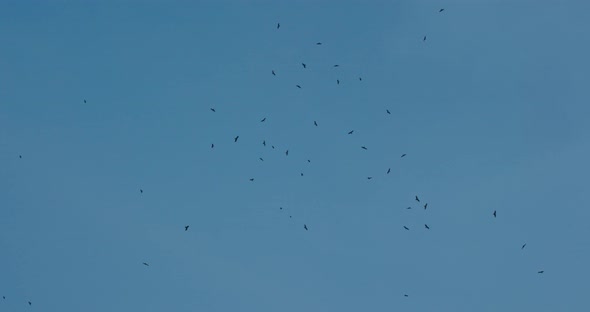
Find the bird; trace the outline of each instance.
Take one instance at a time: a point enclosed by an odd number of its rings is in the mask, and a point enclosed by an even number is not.
[[[303,176],[303,173],[302,173],[299,175]]]
[[[405,209],[412,209],[412,207],[408,207]]]
[[[425,228],[428,229],[430,229],[430,227],[426,224],[425,223]]]
[[[265,122],[266,118],[265,116],[260,122]]]
[[[425,203],[424,208],[426,211],[428,203]]]
[[[496,210],[494,210],[493,215],[495,219],[496,217]]]
[[[215,112],[217,111],[213,108],[211,108],[209,109],[213,112]]]
[[[390,167],[387,171],[387,174],[389,174],[391,170]]]
[[[368,149],[364,146],[361,146],[362,149],[366,150]]]
[[[281,28],[280,27],[280,23],[277,23],[277,29]]]
[[[387,108],[386,110],[387,114],[391,114],[391,113]]]
[[[527,244],[526,243],[522,245],[521,250],[523,250],[525,248]]]
[[[276,76],[276,74],[274,70],[270,71],[272,72],[272,75]]]
[[[143,193],[143,189],[140,189],[140,193]]]
[[[271,147],[273,150],[275,148],[273,144]]]
[[[31,307],[32,304],[31,301],[28,301],[28,303]]]
[[[188,232],[189,225],[187,225],[184,227],[186,232],[187,230]]]
[[[446,9],[442,8],[439,10],[439,13],[444,11]]]
[[[536,273],[540,274],[544,273],[544,270],[540,270],[542,271],[539,271]]]
[[[304,223],[304,229],[307,230],[309,229],[307,227]]]
[[[340,83],[338,79],[337,80],[337,84],[339,84]]]
[[[318,125],[316,121],[314,121],[314,125],[317,126],[318,126]]]
[[[287,157],[289,153],[289,150],[286,150],[285,154],[286,154]]]
[[[254,181],[254,178],[250,178],[249,181]]]
[[[339,65],[337,64],[332,67],[339,67]]]
[[[266,141],[264,139],[262,144],[264,145],[262,146],[266,146]]]
[[[300,85],[296,85],[297,88],[301,89],[301,86]]]
[[[281,210],[284,208],[280,207],[280,211]]]
[[[84,103],[88,103],[87,102],[84,98]]]
[[[19,159],[22,159],[22,155],[19,155]]]
[[[400,158],[402,158],[406,156],[406,154],[402,154]]]
[[[237,136],[234,138],[234,142],[237,142],[239,138],[239,136]]]
[[[143,261],[143,265],[148,266],[149,266],[149,264],[144,262]]]
[[[306,68],[306,64],[305,63],[301,63],[304,69]]]
[[[258,158],[262,161],[264,161],[264,159],[262,158]]]
[[[425,35],[423,38],[423,42],[425,42],[427,37]]]
[[[405,297],[410,297],[406,294],[404,294]]]
[[[349,136],[351,134],[353,134],[354,130],[352,130],[348,132]]]
[[[311,162],[308,158],[307,162],[310,163]]]
[[[408,230],[410,229],[406,226],[402,226],[404,227],[404,229]]]
[[[419,201],[420,203],[420,201],[417,195],[416,194],[415,199],[418,203]]]
[[[317,42],[316,45],[322,45],[322,43],[321,42]]]
[[[372,179],[372,177],[367,177],[368,180]]]

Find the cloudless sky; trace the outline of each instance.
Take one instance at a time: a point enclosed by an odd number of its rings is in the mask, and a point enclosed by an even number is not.
[[[1,311],[589,311],[590,211],[587,203],[590,150],[590,109],[588,96],[590,4],[585,1],[20,1],[0,1],[0,296]]]

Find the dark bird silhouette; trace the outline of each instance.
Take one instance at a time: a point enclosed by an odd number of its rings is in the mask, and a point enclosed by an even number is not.
[[[387,108],[386,110],[387,114],[391,114],[391,113]]]
[[[340,83],[338,79],[337,78],[337,83],[339,86],[339,82]]]
[[[276,76],[276,74],[274,70],[270,71],[272,72],[272,75]]]
[[[19,159],[22,159],[22,155],[19,155]]]
[[[387,173],[388,175],[391,171],[390,167],[387,171]]]
[[[304,229],[307,230],[309,229],[307,227],[304,223]]]
[[[308,158],[307,162],[310,163],[311,162]]]
[[[234,142],[237,142],[239,138],[239,136],[237,136],[234,138]]]
[[[367,177],[368,180],[372,179],[372,177]]]
[[[353,134],[354,130],[352,130],[348,132],[349,136],[351,134]]]
[[[250,178],[249,181],[254,181],[254,178]]]
[[[537,274],[541,274],[545,272],[542,270],[537,272],[539,273]]]
[[[406,156],[406,154],[402,154],[400,158],[402,158]]]
[[[428,203],[425,203],[424,208],[426,211],[428,204]]]
[[[88,103],[87,102],[84,98],[84,103]]]
[[[306,64],[305,63],[301,63],[304,69],[306,68]]]
[[[259,122],[265,122],[266,121],[266,117],[265,117]]]
[[[439,13],[444,11],[446,9],[443,8],[439,10]]]
[[[418,203],[419,201],[420,203],[420,201],[417,195],[416,194],[415,199]]]
[[[211,148],[214,148],[214,144],[211,144]]]
[[[363,78],[359,77],[359,81],[362,81],[362,79]]]
[[[366,150],[368,149],[364,146],[361,146],[362,149]]]
[[[322,45],[322,43],[321,42],[317,42],[316,45]]]
[[[280,27],[280,23],[277,23],[277,29],[281,28]]]
[[[423,42],[425,42],[427,37],[425,35],[423,38]]]
[[[314,125],[317,126],[318,126],[318,125],[316,121],[314,121]]]
[[[149,264],[144,262],[143,261],[143,265],[148,266],[149,266]]]
[[[189,225],[187,225],[184,227],[186,232],[187,230],[188,232]]]
[[[527,244],[526,243],[522,245],[521,250],[523,250],[525,248]]]
[[[264,159],[262,158],[258,158],[262,161],[264,161]]]
[[[405,226],[404,227],[403,225],[404,229],[409,230],[409,228]]]
[[[493,215],[495,219],[497,214],[496,211],[496,210],[494,210]]]
[[[280,207],[280,211],[281,210],[284,208]]]
[[[300,85],[296,85],[297,88],[301,89],[302,87]]]
[[[405,297],[410,297],[406,294],[404,294]]]
[[[339,67],[339,65],[337,64],[335,65],[333,66],[335,67]]]
[[[430,227],[426,224],[425,223],[425,228],[428,229],[430,229]]]
[[[262,146],[266,146],[266,143],[264,139],[262,144],[264,145]]]
[[[140,189],[140,193],[142,194],[143,193],[143,189]]]
[[[28,303],[31,307],[32,304],[31,301],[28,301]]]
[[[299,175],[303,176],[303,173],[302,173]]]
[[[287,157],[289,153],[289,150],[286,150],[285,154],[286,154]]]
[[[215,112],[217,111],[213,108],[211,108],[209,109],[213,112]]]
[[[412,207],[408,207],[405,209],[412,209]]]
[[[274,145],[270,147],[273,149],[275,149]]]

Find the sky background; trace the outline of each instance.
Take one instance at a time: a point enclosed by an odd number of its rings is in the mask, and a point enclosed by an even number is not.
[[[588,101],[590,3],[586,1],[55,1],[7,1],[0,1],[0,282],[0,311],[547,311],[589,311],[590,213],[587,203],[590,150],[590,108]]]

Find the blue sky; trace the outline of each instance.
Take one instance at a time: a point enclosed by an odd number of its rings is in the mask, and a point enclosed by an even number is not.
[[[590,150],[587,91],[590,48],[587,39],[590,5],[583,1],[178,1],[52,1],[2,1],[0,5],[0,261],[0,311],[587,311],[590,252],[587,202]]]

